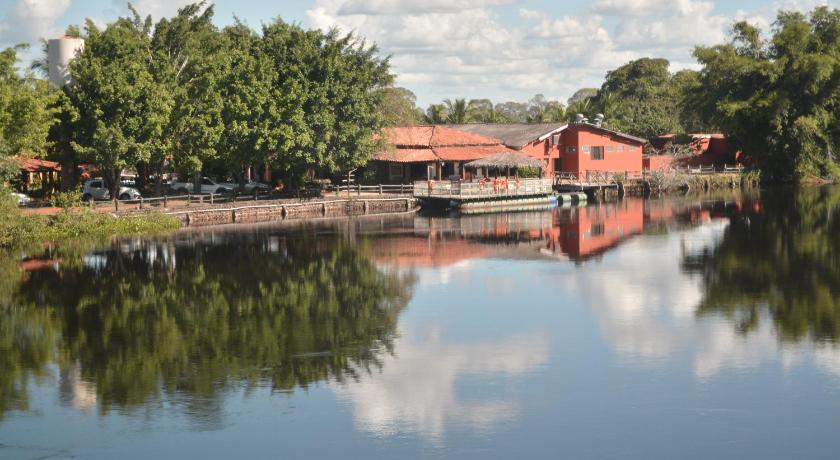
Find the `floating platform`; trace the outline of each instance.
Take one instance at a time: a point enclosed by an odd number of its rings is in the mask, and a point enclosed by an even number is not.
[[[424,181],[414,182],[414,196],[420,203],[421,207],[444,209],[466,209],[501,208],[543,206],[550,207],[553,194],[553,180],[539,178],[537,179],[514,179],[490,181]]]

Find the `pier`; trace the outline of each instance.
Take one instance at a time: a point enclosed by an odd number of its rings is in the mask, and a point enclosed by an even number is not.
[[[456,180],[434,181],[418,181],[414,183],[414,197],[420,201],[423,206],[443,208],[458,208],[465,207],[473,209],[480,207],[516,206],[521,204],[534,205],[536,200],[544,199],[547,205],[549,201],[549,197],[553,192],[553,180],[544,178],[516,178],[500,179],[493,179],[466,181]]]

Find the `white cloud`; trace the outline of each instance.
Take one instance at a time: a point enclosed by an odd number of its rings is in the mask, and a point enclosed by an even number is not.
[[[171,17],[178,13],[179,9],[189,4],[197,2],[194,0],[135,0],[130,3],[142,16],[151,15],[154,21],[164,17]],[[118,15],[123,15],[128,13],[127,2],[123,0],[112,0]]]
[[[338,14],[345,15],[361,14],[366,15],[384,15],[407,14],[452,12],[512,4],[516,0],[427,0],[423,2],[399,0],[348,0],[342,4],[338,10]]]
[[[62,32],[57,27],[57,20],[62,17],[70,5],[70,0],[19,0],[8,10],[0,23],[0,44],[7,46],[19,43],[35,44],[40,38],[49,38]]]
[[[338,398],[352,405],[355,424],[358,429],[382,436],[393,435],[411,429],[433,443],[442,441],[448,423],[464,424],[480,432],[488,431],[498,424],[516,417],[519,410],[518,402],[507,400],[477,400],[476,395],[459,395],[456,390],[458,379],[470,376],[483,376],[494,379],[500,376],[519,376],[547,363],[550,346],[549,341],[544,335],[534,335],[497,342],[462,344],[446,343],[440,330],[436,328],[427,338],[417,338],[407,331],[400,331],[402,337],[396,347],[397,355],[384,357],[381,373],[372,376],[360,371],[360,379],[349,384],[332,384]]]

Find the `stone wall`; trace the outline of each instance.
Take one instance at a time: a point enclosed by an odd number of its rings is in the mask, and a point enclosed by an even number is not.
[[[394,199],[359,199],[322,201],[299,203],[241,206],[175,212],[171,214],[181,219],[184,225],[197,226],[217,225],[235,223],[250,223],[267,222],[294,219],[307,219],[327,217],[342,217],[356,215],[392,213],[406,212],[415,208],[415,198],[396,198]]]

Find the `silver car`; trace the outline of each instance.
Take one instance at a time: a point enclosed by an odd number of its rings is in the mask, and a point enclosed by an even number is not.
[[[98,200],[110,200],[110,193],[103,179],[93,179],[85,182],[83,190],[83,201]],[[136,188],[120,186],[119,191],[118,200],[135,200],[141,198],[140,192]]]

